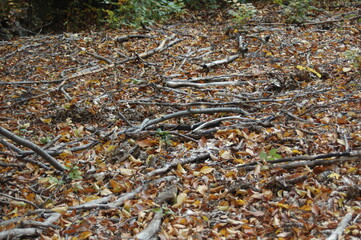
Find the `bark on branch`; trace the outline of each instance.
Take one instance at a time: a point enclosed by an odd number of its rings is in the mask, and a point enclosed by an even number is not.
[[[0,134],[9,139],[25,147],[29,148],[39,155],[45,160],[50,163],[53,167],[60,171],[65,171],[66,169],[65,167],[54,158],[50,155],[47,152],[37,145],[25,139],[21,138],[17,136],[11,132],[1,127],[0,128]]]

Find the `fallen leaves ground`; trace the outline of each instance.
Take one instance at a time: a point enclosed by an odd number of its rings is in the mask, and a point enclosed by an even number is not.
[[[47,35],[0,42],[1,70],[0,92],[1,126],[53,153],[57,160],[69,168],[66,174],[57,172],[39,157],[31,154],[19,157],[4,141],[0,142],[1,231],[30,228],[42,239],[151,239],[155,233],[160,239],[317,239],[329,237],[345,216],[349,217],[342,239],[357,239],[361,237],[360,221],[361,84],[357,60],[346,55],[361,46],[359,19],[360,11],[352,8],[341,8],[319,15],[306,25],[284,24],[276,6],[259,6],[256,20],[237,27],[222,12],[190,14],[179,22],[137,31],[125,30]],[[203,65],[238,53],[238,35],[248,44],[248,52],[229,63],[207,68]],[[45,224],[51,213],[61,213],[52,224]]]

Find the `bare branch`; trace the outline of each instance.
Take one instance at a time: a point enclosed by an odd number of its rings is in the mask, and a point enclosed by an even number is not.
[[[25,139],[19,137],[7,130],[1,127],[0,128],[0,134],[21,145],[25,147],[27,147],[34,151],[35,153],[39,154],[42,158],[48,162],[55,168],[60,171],[65,171],[66,169],[63,165],[59,163],[56,159],[51,156],[45,151],[37,145]]]
[[[327,239],[328,240],[335,240],[339,239],[339,238],[346,227],[347,227],[348,223],[352,218],[352,213],[347,213],[339,224],[337,228],[334,231]]]

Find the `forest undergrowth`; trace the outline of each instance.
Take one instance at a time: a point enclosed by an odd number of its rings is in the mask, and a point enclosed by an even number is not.
[[[347,7],[326,11],[301,24],[286,23],[275,6],[256,6],[259,14],[251,20],[238,25],[230,21],[223,11],[189,13],[176,21],[137,30],[124,29],[95,32],[68,33],[19,38],[0,42],[0,239],[11,239],[20,236],[48,239],[255,239],[335,239],[359,239],[361,235],[361,171],[360,167],[361,149],[360,9]],[[41,147],[40,151],[29,147],[29,143]],[[13,135],[28,140],[20,143]]]

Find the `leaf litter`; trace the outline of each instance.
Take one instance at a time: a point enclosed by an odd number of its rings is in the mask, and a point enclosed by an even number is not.
[[[359,65],[345,54],[361,45],[357,19],[340,18],[336,21],[311,22],[299,25],[278,23],[277,15],[264,8],[262,17],[269,21],[251,22],[233,28],[225,14],[191,16],[181,21],[136,31],[127,29],[100,32],[70,33],[23,38],[0,42],[1,72],[0,90],[1,127],[39,146],[68,169],[62,173],[32,151],[4,138],[0,139],[1,188],[0,239],[39,235],[41,239],[151,239],[156,236],[161,239],[318,239],[334,236],[336,227],[340,227],[345,240],[361,238],[360,228],[361,90]],[[345,8],[332,12],[336,17],[353,10]],[[239,52],[241,39],[243,51]]]

